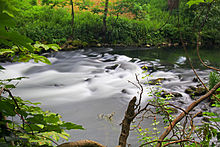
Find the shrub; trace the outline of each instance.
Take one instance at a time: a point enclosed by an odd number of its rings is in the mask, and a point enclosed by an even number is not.
[[[39,40],[40,41],[47,41],[47,43],[54,43],[58,40],[63,40],[63,38],[67,38],[70,36],[71,32],[71,16],[67,10],[62,8],[56,9],[52,9],[46,6],[41,7],[37,6],[34,6],[30,9],[28,8],[25,10],[23,12],[17,19],[17,26],[15,29],[19,31],[20,33],[25,35],[35,41]]]
[[[76,13],[75,20],[75,24],[74,28],[75,32],[75,38],[84,41],[89,41],[87,42],[94,40],[101,40],[102,24],[102,20],[101,16],[97,15],[98,14],[93,14],[89,12],[82,12],[77,14]]]
[[[216,72],[210,72],[209,77],[209,89],[213,88],[219,81],[220,83],[220,74]]]

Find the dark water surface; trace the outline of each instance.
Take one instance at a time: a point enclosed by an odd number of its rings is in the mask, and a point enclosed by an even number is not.
[[[181,93],[183,97],[173,100],[174,104],[179,105],[184,108],[193,101],[184,91],[189,85],[194,86],[200,84],[197,82],[192,82],[195,76],[190,68],[184,52],[182,48],[154,49],[116,49],[106,48],[102,49],[91,49],[71,51],[59,52],[51,55],[50,60],[53,65],[47,65],[40,63],[31,62],[27,63],[2,64],[6,69],[5,73],[0,73],[0,79],[13,77],[26,76],[30,78],[20,82],[17,89],[13,91],[14,94],[35,102],[41,102],[43,109],[59,113],[63,116],[63,120],[83,125],[86,130],[74,130],[69,132],[71,135],[70,141],[85,139],[92,139],[110,147],[117,145],[120,132],[120,124],[123,118],[129,100],[134,96],[138,96],[138,89],[128,81],[136,82],[135,77],[136,73],[143,85],[147,79],[141,79],[147,74],[151,74],[148,80],[162,78],[166,79],[161,85],[164,90]],[[220,66],[220,49],[210,49],[208,50],[201,50],[201,56],[208,65],[212,65],[219,68]],[[208,82],[208,75],[211,70],[205,69],[198,60],[195,50],[190,50],[189,53],[192,58],[193,64],[202,80]],[[135,132],[131,132],[128,143],[134,147],[138,146],[138,140]],[[150,98],[147,94],[153,86],[145,85],[144,93],[142,103],[146,103]],[[143,120],[144,127],[151,127],[152,119]],[[109,120],[104,117],[111,113],[114,114],[112,121]],[[148,72],[144,73],[141,67],[148,66]],[[204,102],[200,108],[209,107]],[[158,126],[162,128],[164,126]]]

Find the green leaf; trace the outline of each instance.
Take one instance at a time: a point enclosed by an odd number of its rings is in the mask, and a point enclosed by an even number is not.
[[[16,88],[15,85],[11,84],[7,85],[5,85],[5,88]]]
[[[55,44],[48,44],[47,46],[55,51],[60,51],[58,50],[62,48],[58,45],[56,44]]]
[[[44,120],[44,118],[43,114],[37,114],[33,115],[33,116],[26,119],[27,121],[33,124],[46,124]]]
[[[15,24],[15,22],[13,18],[7,14],[6,10],[4,13],[0,12],[0,18],[1,22],[0,25],[0,29],[1,27],[4,28],[6,26],[14,26]]]
[[[41,129],[38,125],[30,123],[27,125],[26,123],[25,130],[25,131],[29,132],[34,131],[40,131]]]
[[[28,115],[28,113],[24,110],[20,110],[18,109],[16,110],[17,112],[18,113],[24,117],[26,118]]]
[[[51,65],[51,63],[46,57],[35,54],[31,54],[30,56],[33,60],[34,59],[35,62],[39,62],[40,61],[47,64]]]
[[[216,118],[211,118],[208,120],[216,122],[220,122],[220,118],[218,117]]]
[[[212,112],[203,112],[203,115],[210,116],[217,116],[217,114]]]
[[[14,51],[10,49],[0,49],[0,55],[9,54],[14,53]]]
[[[7,32],[6,30],[2,29],[0,29],[0,40],[2,40],[9,41],[15,45],[20,46],[22,46],[26,48],[31,52],[33,52],[33,46],[29,44],[33,42],[32,40],[22,35],[21,35],[17,32],[11,31]]]
[[[190,7],[195,4],[197,5],[201,3],[204,3],[206,1],[202,0],[191,0],[187,2],[187,6],[188,4],[189,6]]]
[[[58,114],[52,114],[48,116],[43,117],[45,118],[43,119],[48,123],[55,123],[59,122],[59,118]]]
[[[61,130],[60,126],[56,125],[46,125],[42,131],[50,132],[53,131],[60,133],[62,132],[62,128]]]
[[[15,110],[15,106],[14,105],[9,102],[11,101],[0,101],[0,112],[4,113],[3,114],[3,115],[8,116],[14,116],[17,114],[13,111]]]
[[[13,78],[1,80],[0,81],[5,81],[10,82],[14,80],[20,80],[25,78],[29,78],[27,77],[16,77],[18,78]]]
[[[75,129],[79,129],[84,130],[84,129],[81,125],[77,125],[73,123],[69,122],[67,122],[61,125],[61,126],[67,130]]]

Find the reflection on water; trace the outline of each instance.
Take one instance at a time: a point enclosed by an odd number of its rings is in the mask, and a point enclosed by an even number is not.
[[[72,137],[70,141],[82,139],[89,139],[97,141],[108,146],[113,146],[117,145],[120,129],[120,124],[129,101],[133,96],[138,95],[136,87],[127,81],[136,82],[135,77],[136,73],[143,84],[147,81],[141,77],[147,74],[151,74],[148,80],[152,80],[158,78],[165,79],[162,83],[162,87],[167,91],[172,91],[181,93],[184,96],[173,102],[184,107],[192,101],[187,94],[184,93],[184,89],[190,85],[197,85],[200,83],[192,83],[194,77],[195,77],[188,64],[185,56],[183,50],[179,49],[119,49],[115,50],[107,48],[105,49],[96,49],[80,50],[65,52],[59,52],[54,54],[49,58],[53,65],[47,65],[40,63],[32,63],[2,64],[7,69],[4,73],[0,73],[0,79],[6,78],[24,76],[30,77],[20,82],[17,89],[13,91],[13,93],[31,101],[41,101],[44,109],[48,109],[54,112],[58,112],[62,115],[64,120],[83,125],[87,129],[84,131],[70,131]],[[220,63],[220,55],[218,50],[208,51],[203,50],[201,54],[206,62],[219,67]],[[195,52],[191,49],[190,54],[193,62],[198,71],[198,73],[206,83],[210,70],[205,70],[200,64],[196,56],[192,56]],[[100,114],[114,114],[112,122],[99,119]],[[128,142],[137,147],[137,137],[133,131]],[[143,104],[150,98],[147,94],[150,85],[145,85],[145,93],[143,97]],[[142,66],[148,67],[148,72],[143,74]],[[151,124],[152,120],[148,119],[143,123]]]
[[[141,60],[142,61],[159,61],[160,64],[165,66],[166,68],[170,70],[176,67],[178,67],[186,69],[190,69],[190,67],[188,61],[186,60],[186,56],[184,50],[181,48],[169,48],[149,49],[134,49],[130,48],[132,49],[119,49],[112,52],[119,54],[126,55],[133,58],[137,58]],[[220,68],[220,49],[218,48],[213,48],[211,49],[200,49],[200,55],[203,60],[204,61],[209,65],[215,66],[216,68]],[[190,49],[189,48],[188,53],[192,61],[194,67],[198,69],[205,69],[205,68],[198,59],[196,49]]]

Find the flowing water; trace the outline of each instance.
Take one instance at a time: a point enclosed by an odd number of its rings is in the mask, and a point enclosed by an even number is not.
[[[110,147],[117,145],[120,132],[120,124],[123,118],[129,100],[134,96],[138,96],[138,89],[131,83],[137,83],[135,75],[139,77],[140,82],[144,85],[144,93],[142,103],[151,98],[146,94],[151,86],[143,84],[148,80],[160,78],[165,78],[161,86],[167,91],[180,93],[184,96],[173,100],[173,103],[182,107],[186,107],[193,100],[183,91],[190,85],[194,86],[200,84],[197,82],[192,82],[195,76],[190,68],[185,55],[182,49],[176,49],[172,48],[166,49],[122,49],[101,48],[97,49],[85,49],[73,51],[63,51],[52,54],[49,58],[53,65],[32,62],[26,63],[2,63],[6,70],[0,73],[0,79],[15,77],[25,76],[30,78],[20,81],[16,90],[11,91],[16,95],[34,102],[41,102],[43,109],[61,114],[63,120],[82,125],[87,130],[74,130],[69,132],[71,135],[70,141],[85,139],[92,139]],[[220,51],[217,49],[201,50],[201,55],[206,63],[220,68]],[[210,71],[206,69],[201,65],[196,57],[193,49],[189,53],[192,58],[193,63],[199,75],[204,82],[208,82],[208,75]],[[131,132],[128,143],[135,147],[138,145],[135,132]],[[149,127],[153,119],[147,119],[143,123]],[[105,119],[108,114],[113,114],[112,120]],[[209,106],[204,102],[200,109],[204,109]],[[148,67],[148,71],[144,73],[142,67]],[[152,75],[147,79],[142,77],[148,74]]]

